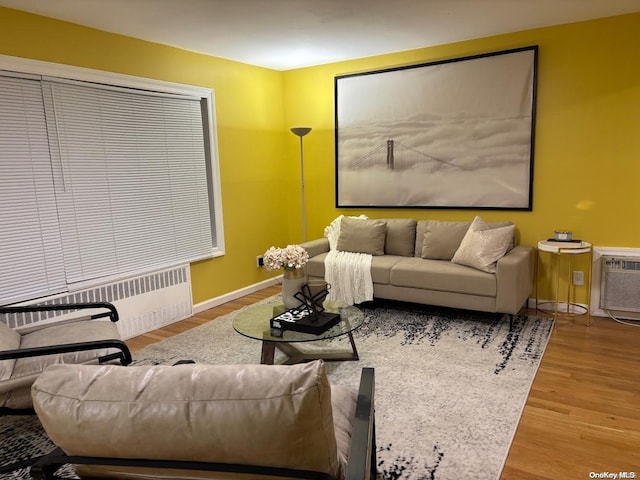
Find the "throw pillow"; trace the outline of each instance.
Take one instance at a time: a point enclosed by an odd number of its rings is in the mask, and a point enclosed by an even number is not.
[[[515,227],[513,224],[501,227],[493,228],[486,228],[487,224],[480,217],[476,217],[467,232],[451,261],[455,263],[467,266],[490,273],[495,273],[496,269],[496,262],[503,257],[512,245]]]
[[[421,257],[426,259],[447,260],[451,260],[458,249],[472,222],[444,221],[438,221],[432,220],[427,222],[421,249]]]
[[[487,222],[483,221],[479,216],[478,221],[476,225],[476,230],[485,230],[514,225],[513,223],[509,221],[491,222]],[[510,246],[509,246],[508,250],[512,249],[515,245],[515,230],[514,235],[511,240]]]
[[[340,233],[337,244],[337,250],[342,251],[358,253],[365,253],[373,255],[383,255],[386,235],[386,221],[382,220],[369,220],[347,217],[343,217],[340,226]]]
[[[338,215],[324,230],[324,237],[328,239],[330,248],[330,250],[336,250],[337,246],[337,242],[340,234],[340,227],[342,219],[345,215]],[[353,218],[368,219],[367,215],[361,215],[357,217],[351,217]]]
[[[384,250],[385,254],[403,256],[414,256],[414,245],[416,233],[416,220],[410,219],[386,219],[387,227],[385,245]]]

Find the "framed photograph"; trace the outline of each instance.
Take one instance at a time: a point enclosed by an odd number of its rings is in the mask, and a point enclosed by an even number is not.
[[[537,45],[516,49],[422,64],[335,77],[336,207],[424,208],[532,210],[537,53]]]

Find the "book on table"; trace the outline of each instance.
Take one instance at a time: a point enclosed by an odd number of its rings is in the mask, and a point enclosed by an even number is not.
[[[584,246],[582,240],[576,239],[578,240],[558,240],[550,238],[544,242],[547,246],[556,247],[564,249],[579,248],[583,248]]]
[[[318,335],[328,330],[337,324],[341,319],[340,314],[325,311],[319,312],[302,305],[301,307],[289,309],[274,316],[270,321],[270,327],[274,330],[282,332],[288,330]]]

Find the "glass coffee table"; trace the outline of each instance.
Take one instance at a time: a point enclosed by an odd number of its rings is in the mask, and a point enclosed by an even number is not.
[[[273,364],[276,348],[289,357],[283,364],[294,364],[319,359],[327,361],[351,361],[359,359],[352,333],[364,323],[365,317],[364,313],[356,307],[337,302],[325,301],[324,306],[326,311],[340,314],[341,318],[340,322],[326,331],[318,335],[286,330],[282,331],[270,329],[270,319],[284,310],[284,306],[280,305],[268,304],[252,306],[236,315],[232,322],[234,330],[244,336],[262,342],[261,364]],[[319,348],[304,352],[297,348],[294,344],[316,342],[342,336],[347,334],[352,351],[337,350],[326,350]]]

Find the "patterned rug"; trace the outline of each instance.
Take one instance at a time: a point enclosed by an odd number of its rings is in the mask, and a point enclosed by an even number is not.
[[[529,392],[553,326],[551,318],[520,315],[515,316],[462,311],[390,302],[373,302],[360,307],[369,319],[354,335],[360,358],[359,362],[336,362],[327,364],[331,382],[357,388],[361,367],[375,367],[376,397],[376,428],[379,480],[451,480],[465,478],[495,480],[499,477]],[[261,343],[236,334],[231,325],[233,313],[197,328],[150,346],[133,355],[136,364],[170,364],[183,358],[213,364],[259,363]],[[3,463],[47,451],[51,446],[33,417],[0,417],[0,449],[3,453]],[[349,349],[346,339],[337,338],[319,345],[315,342],[308,344],[307,348]],[[0,477],[10,479],[29,478],[26,469]],[[276,296],[266,302],[277,302]],[[276,356],[276,363],[284,358]]]

